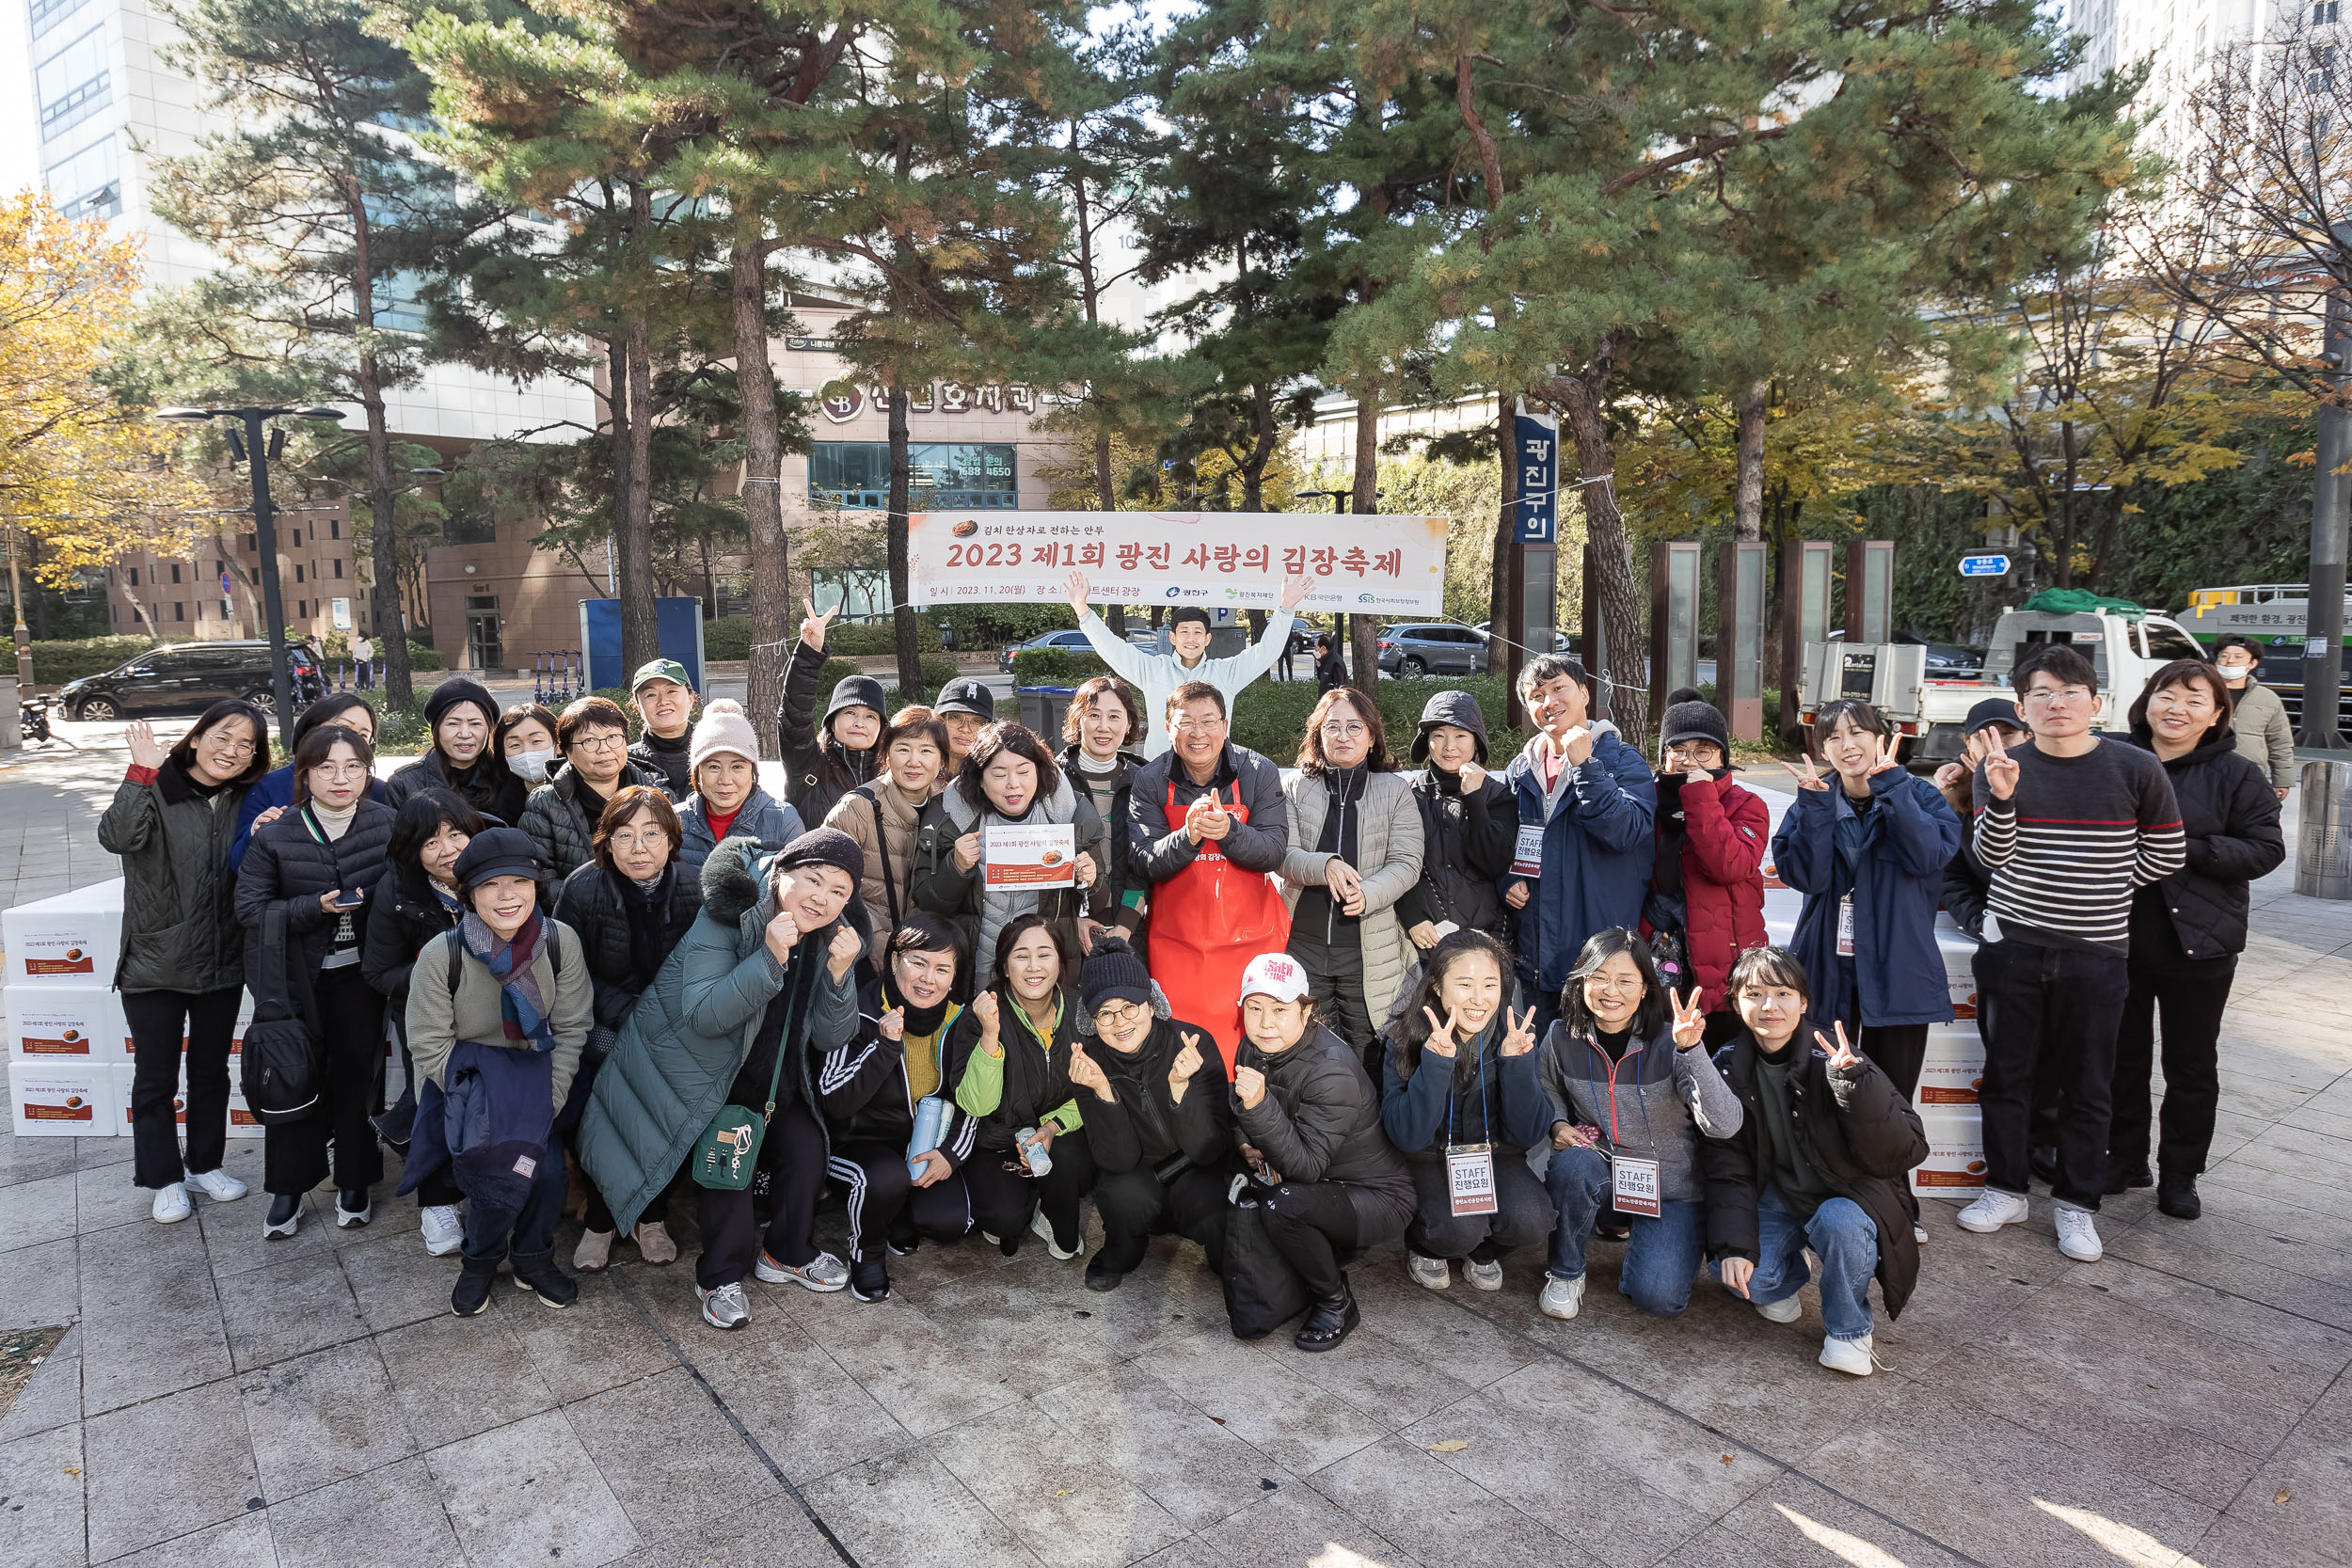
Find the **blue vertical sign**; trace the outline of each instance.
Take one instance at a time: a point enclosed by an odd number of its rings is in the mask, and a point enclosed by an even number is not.
[[[1556,544],[1559,439],[1556,417],[1530,414],[1521,406],[1515,416],[1515,445],[1518,467],[1518,494],[1516,539],[1520,544],[1548,545]]]

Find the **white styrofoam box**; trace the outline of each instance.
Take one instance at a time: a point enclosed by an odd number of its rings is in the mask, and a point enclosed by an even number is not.
[[[1911,1172],[1912,1186],[1915,1193],[1966,1195],[1982,1190],[1987,1182],[1979,1109],[1973,1105],[1940,1105],[1919,1112],[1930,1148],[1927,1160]]]
[[[56,1062],[11,1061],[8,1066],[14,1130],[16,1136],[115,1136],[124,1131],[115,1067],[68,1059]]]
[[[1983,1040],[1972,1022],[1930,1026],[1915,1100],[1918,1108],[1974,1105],[1979,1102],[1984,1069],[1985,1053]]]
[[[92,984],[63,985],[18,983],[5,990],[8,1057],[27,1061],[115,1060],[118,1040],[125,1039],[119,999],[107,986]]]
[[[123,884],[119,878],[44,899],[12,907],[0,913],[0,942],[5,942],[6,977],[10,987],[25,983],[111,984],[119,959]]]
[[[229,1100],[228,1124],[225,1135],[230,1139],[246,1139],[258,1140],[265,1137],[265,1128],[254,1116],[246,1098],[232,1087]]]

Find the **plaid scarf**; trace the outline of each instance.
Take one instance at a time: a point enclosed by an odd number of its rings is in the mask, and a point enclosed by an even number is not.
[[[548,1006],[532,968],[546,927],[544,917],[534,912],[510,942],[501,942],[478,914],[468,912],[459,927],[467,951],[501,981],[502,1024],[505,1037],[514,1041],[530,1040],[537,1052],[551,1053],[556,1043],[547,1018]]]

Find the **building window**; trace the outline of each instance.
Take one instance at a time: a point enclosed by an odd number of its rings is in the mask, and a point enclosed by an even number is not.
[[[75,14],[84,0],[32,0],[30,10],[31,36],[37,41],[53,28]]]
[[[910,444],[911,484],[910,506],[914,510],[1016,507],[1014,447],[1005,444],[918,442]],[[847,510],[887,510],[889,489],[889,449],[886,443],[858,442],[816,443],[809,460],[809,492],[812,502],[830,502]]]
[[[2315,25],[2330,25],[2340,22],[2340,0],[2317,0],[2311,8],[2312,24]]]
[[[296,527],[291,533],[291,544],[293,548],[299,548],[302,542],[301,531]]]
[[[249,532],[244,536],[243,546],[247,553],[254,553],[258,551],[258,532]]]
[[[304,565],[297,563],[294,569],[297,583],[305,582]]]
[[[415,334],[424,333],[427,325],[425,308],[421,296],[421,276],[413,272],[398,272],[377,278],[373,293],[374,309],[373,325],[379,329]]]
[[[187,618],[185,611],[185,605],[183,601],[174,601],[174,620],[184,622]]]
[[[337,540],[341,539],[340,519],[330,519],[330,538]]]
[[[182,583],[182,575],[181,566],[175,562],[170,567],[171,580],[174,585]]]
[[[121,200],[116,138],[110,131],[96,141],[63,159],[46,166],[43,182],[59,214],[69,219],[109,218],[121,213]]]
[[[444,514],[444,543],[451,545],[490,544],[495,542],[495,519],[486,510],[478,514],[467,508],[452,508]]]
[[[139,568],[133,567],[127,569],[129,586],[135,588],[139,586]]]
[[[343,567],[344,562],[339,558],[332,562],[334,578],[342,578],[344,575]]]
[[[837,608],[844,622],[866,622],[889,617],[894,610],[887,568],[875,570],[839,570],[818,569],[812,572],[812,598],[819,612]]]
[[[85,31],[36,69],[36,90],[42,137],[47,140],[87,119],[110,102],[106,29],[103,24]]]
[[[297,600],[297,612],[298,618],[308,618],[310,614],[309,604],[307,600]]]

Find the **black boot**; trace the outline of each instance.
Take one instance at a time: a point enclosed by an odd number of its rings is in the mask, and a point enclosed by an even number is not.
[[[499,1259],[492,1258],[479,1259],[468,1258],[462,1259],[462,1275],[453,1290],[451,1304],[453,1314],[461,1316],[480,1315],[486,1307],[495,1281]]]
[[[303,1196],[294,1194],[275,1194],[265,1219],[264,1239],[270,1240],[295,1235],[298,1228]]]
[[[1099,1255],[1088,1263],[1084,1278],[1086,1288],[1096,1292],[1107,1292],[1118,1289],[1123,1278],[1123,1273],[1107,1268]]]
[[[2144,1188],[2156,1184],[2149,1166],[2144,1159],[2135,1164],[2110,1160],[2104,1186],[2105,1196],[2115,1196],[2136,1188]]]
[[[2194,1220],[2201,1214],[2201,1201],[2197,1192],[2194,1175],[2166,1171],[2158,1184],[2157,1207],[2167,1215],[2185,1220]]]
[[[881,1302],[889,1299],[890,1290],[886,1261],[879,1255],[871,1258],[851,1259],[850,1289],[854,1298],[862,1302]]]
[[[511,1260],[517,1288],[533,1291],[544,1305],[556,1308],[566,1307],[578,1298],[579,1291],[576,1281],[557,1268],[552,1249],[545,1253],[527,1257],[516,1254]]]
[[[1315,1303],[1295,1337],[1295,1345],[1303,1352],[1319,1353],[1335,1349],[1360,1322],[1360,1312],[1343,1275],[1342,1290],[1338,1296]]]

